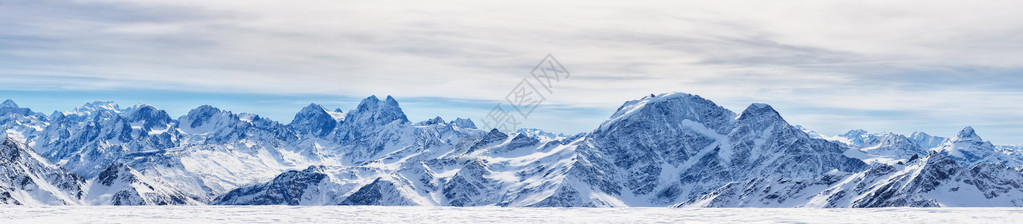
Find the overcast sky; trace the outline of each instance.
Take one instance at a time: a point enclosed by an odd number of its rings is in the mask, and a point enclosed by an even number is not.
[[[113,100],[124,105],[147,102],[179,116],[203,103],[238,112],[257,113],[287,123],[301,107],[313,102],[348,111],[367,95],[395,96],[413,121],[439,116],[449,120],[459,116],[481,120],[549,52],[572,73],[521,126],[570,133],[591,131],[625,101],[656,93],[677,91],[701,95],[737,112],[754,102],[772,104],[790,122],[828,134],[839,134],[851,129],[908,134],[917,130],[948,137],[969,124],[983,137],[997,144],[1023,144],[1023,70],[1023,1],[987,1],[983,4],[967,4],[963,1],[524,1],[448,1],[174,0],[0,0],[0,96],[39,111],[67,110],[92,100]]]

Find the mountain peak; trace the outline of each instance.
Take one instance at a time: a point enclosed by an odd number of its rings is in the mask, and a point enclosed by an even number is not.
[[[301,110],[297,113],[292,121],[289,125],[297,131],[301,133],[308,133],[318,135],[323,135],[333,131],[339,122],[322,106],[314,103],[312,103]]]
[[[313,115],[320,116],[324,115],[329,117],[330,116],[327,109],[326,109],[321,105],[313,103],[311,103],[311,104],[303,108],[296,114],[295,119],[293,119],[292,123],[295,123],[300,117]]]
[[[228,111],[223,111],[218,108],[208,105],[203,105],[191,110],[184,116],[179,121],[179,125],[188,125],[185,127],[196,128],[202,126],[213,119],[213,117],[219,114],[227,112]]]
[[[361,101],[356,109],[346,114],[345,122],[361,126],[364,125],[381,126],[397,120],[403,123],[408,122],[408,120],[397,101],[392,97],[388,96],[383,103],[374,95]]]
[[[310,103],[309,105],[305,107],[301,110],[302,112],[309,111],[327,111],[323,106],[315,103]]]
[[[191,115],[194,115],[198,116],[201,115],[205,115],[214,114],[222,112],[220,109],[209,105],[202,105],[189,111],[188,115],[191,117],[195,117]]]
[[[385,100],[385,104],[386,103],[390,105],[397,106],[398,104],[398,103],[395,98],[394,98],[390,95],[388,95]]]
[[[437,117],[423,121],[417,123],[416,125],[424,126],[438,124],[442,124],[447,123],[439,116],[437,116]]]
[[[145,104],[140,104],[135,107],[133,111],[128,115],[128,120],[132,122],[139,121],[144,121],[144,126],[147,128],[153,128],[159,126],[163,126],[169,124],[174,121],[172,119],[166,111],[157,108],[151,105]]]
[[[982,138],[978,135],[977,135],[975,131],[972,127],[968,126],[962,130],[954,137],[953,137],[952,141],[957,142],[969,141],[976,142],[983,142]]]
[[[11,99],[7,99],[1,103],[0,104],[0,108],[19,108],[17,104],[12,100]]]
[[[467,118],[456,118],[456,119],[450,122],[449,125],[462,128],[477,129],[477,127],[471,119]]]
[[[757,103],[753,103],[744,110],[741,114],[738,119],[741,120],[755,120],[759,122],[776,121],[785,122],[779,113],[768,104]]]
[[[840,136],[847,137],[853,137],[863,135],[868,133],[869,132],[863,129],[854,129],[856,130],[851,130],[845,133],[840,135]]]
[[[69,114],[74,114],[86,116],[99,112],[104,111],[115,113],[121,113],[123,112],[119,105],[112,101],[96,101],[92,102],[86,103],[84,105],[66,113]]]
[[[742,112],[741,116],[750,116],[754,115],[767,116],[775,116],[780,117],[780,114],[771,106],[767,104],[759,103],[754,103],[749,106]]]
[[[91,102],[84,104],[81,108],[93,110],[100,110],[119,111],[121,110],[119,106],[119,105],[112,101],[93,101],[95,102]]]

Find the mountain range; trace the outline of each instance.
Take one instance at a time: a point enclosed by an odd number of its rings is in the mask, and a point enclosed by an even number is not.
[[[35,205],[340,205],[441,206],[587,207],[772,207],[1023,206],[1023,147],[995,145],[983,139],[969,126],[949,139],[918,132],[909,136],[854,130],[838,136],[826,136],[789,123],[770,105],[754,103],[737,114],[695,94],[661,93],[626,102],[592,131],[573,135],[554,134],[535,129],[523,129],[509,133],[480,129],[469,119],[410,121],[394,98],[369,96],[350,111],[330,110],[316,104],[303,107],[287,125],[253,114],[235,113],[204,104],[177,118],[153,106],[142,104],[124,108],[112,102],[91,102],[70,111],[46,115],[4,100],[0,107],[0,204]]]

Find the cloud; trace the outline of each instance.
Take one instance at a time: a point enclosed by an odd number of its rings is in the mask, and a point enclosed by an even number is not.
[[[874,130],[924,130],[949,135],[966,123],[991,130],[992,139],[1023,144],[1023,137],[1012,136],[1022,130],[992,120],[1023,120],[1023,106],[1017,106],[1023,53],[1023,16],[1017,12],[1023,3],[1016,1],[992,1],[969,5],[958,1],[780,1],[760,2],[738,1],[476,1],[446,0],[425,2],[300,0],[296,1],[245,0],[212,1],[98,0],[52,1],[0,1],[0,78],[4,90],[168,90],[215,93],[360,96],[388,94],[406,98],[442,99],[499,102],[546,53],[553,53],[574,75],[560,84],[546,103],[562,108],[615,108],[623,102],[656,92],[681,91],[699,94],[737,111],[754,101],[775,104],[792,121],[831,134],[858,127]],[[585,111],[551,109],[543,120],[530,125],[551,127],[557,116]],[[583,123],[597,124],[608,115],[590,115],[562,130],[585,130]]]

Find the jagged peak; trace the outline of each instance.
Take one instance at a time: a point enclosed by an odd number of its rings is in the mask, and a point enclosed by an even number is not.
[[[963,129],[954,137],[952,139],[953,142],[962,142],[966,141],[975,142],[983,142],[982,138],[978,135],[977,135],[975,131],[972,127],[968,126]]]
[[[352,124],[363,125],[382,125],[387,124],[396,120],[406,123],[408,120],[397,101],[392,97],[388,95],[383,103],[374,95],[373,95],[361,101],[355,110],[347,113],[344,120]]]
[[[130,117],[138,119],[138,118],[153,117],[163,119],[170,119],[169,114],[166,113],[166,111],[159,109],[154,106],[147,104],[139,104],[135,106],[135,107],[129,115]]]
[[[363,99],[359,102],[360,106],[362,104],[368,104],[372,103],[373,104],[381,102],[381,100],[380,98],[376,98],[376,95],[368,95],[370,96]]]
[[[186,115],[182,116],[179,120],[179,125],[182,125],[182,127],[197,128],[203,126],[209,122],[214,121],[221,121],[218,119],[214,119],[214,117],[221,116],[228,116],[227,120],[241,120],[237,115],[233,114],[229,111],[225,111],[215,107],[208,105],[203,105],[189,111]]]
[[[230,111],[224,111],[216,107],[209,105],[202,105],[189,111],[185,116],[186,117],[194,119],[201,118],[206,118],[211,116]]]
[[[935,137],[925,132],[918,131],[914,131],[910,136],[911,137]]]
[[[101,112],[105,111],[107,112],[119,114],[123,112],[123,111],[118,104],[112,101],[96,101],[92,102],[86,103],[82,106],[62,114],[69,115],[90,115],[96,112]]]
[[[463,128],[473,129],[477,129],[477,127],[473,121],[471,119],[467,118],[456,118],[456,119],[452,121],[449,123],[451,126]]]
[[[851,137],[863,135],[868,133],[869,132],[863,129],[853,129],[855,130],[851,130],[845,133],[840,135],[840,136],[847,137]]]
[[[294,117],[291,124],[297,124],[311,120],[317,122],[323,122],[316,119],[327,119],[337,121],[330,113],[330,112],[321,105],[313,103],[311,104],[301,109]]]
[[[390,95],[388,95],[385,100],[385,103],[390,104],[388,105],[398,106],[398,104],[397,100]]]
[[[209,116],[214,114],[218,114],[223,112],[225,112],[220,109],[216,107],[209,105],[202,105],[189,111],[186,115],[188,117],[192,117],[192,118]]]
[[[438,117],[433,118],[423,121],[417,123],[416,125],[424,126],[429,125],[439,124],[443,124],[447,123],[439,116],[436,116]]]
[[[767,104],[759,103],[752,103],[742,112],[740,116],[771,116],[780,117],[780,114],[771,106]]]
[[[495,128],[494,128],[483,137],[486,139],[494,138],[497,139],[503,139],[508,137],[508,135]]]
[[[669,92],[671,93],[651,94],[642,98],[638,100],[631,100],[626,102],[616,110],[616,113],[611,117],[613,118],[619,116],[626,115],[637,109],[638,109],[648,104],[660,102],[668,100],[689,98],[694,96],[690,94],[686,93],[676,92]],[[698,96],[695,97],[702,99]]]
[[[7,99],[1,103],[0,104],[0,108],[19,108],[17,104],[12,100],[11,99]]]
[[[328,110],[321,105],[319,104],[314,103],[310,103],[309,105],[303,108],[298,112],[301,113],[309,113],[313,112],[317,113],[321,112],[326,113]]]
[[[118,104],[113,101],[93,101],[95,102],[90,102],[85,104],[81,107],[79,108],[98,110],[100,110],[121,111],[121,110]]]
[[[607,130],[612,127],[617,123],[628,120],[637,114],[644,114],[649,116],[658,117],[672,121],[691,120],[703,123],[709,127],[716,128],[728,122],[735,118],[735,113],[718,105],[711,101],[696,95],[678,92],[670,92],[672,93],[652,94],[637,100],[628,101],[621,106],[610,118],[600,125],[599,131]]]
[[[191,110],[190,110],[189,114],[190,114],[194,112],[211,112],[218,113],[222,111],[218,108],[210,105],[202,105],[198,107]]]
[[[785,123],[785,121],[780,114],[774,108],[769,105],[760,103],[754,103],[749,106],[739,115],[738,120],[743,121],[754,121],[757,123],[769,123],[778,122]]]

